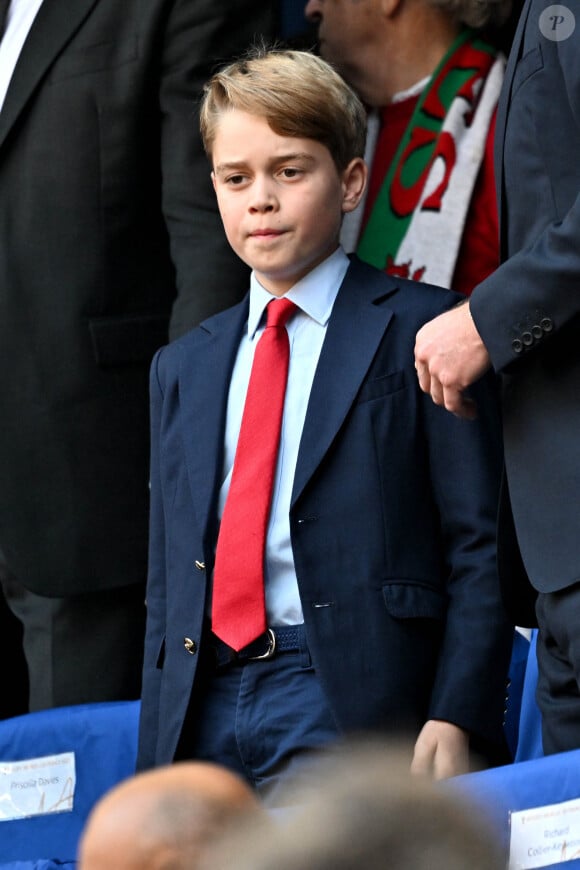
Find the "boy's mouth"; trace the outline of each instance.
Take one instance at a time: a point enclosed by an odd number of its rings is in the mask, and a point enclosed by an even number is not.
[[[269,228],[261,228],[250,233],[250,237],[254,238],[269,237],[275,237],[283,234],[283,231]]]

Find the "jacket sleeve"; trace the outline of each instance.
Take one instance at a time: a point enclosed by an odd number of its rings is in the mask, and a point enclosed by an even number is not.
[[[455,417],[433,403],[428,395],[423,397],[425,422],[432,490],[440,519],[442,543],[448,579],[446,624],[432,694],[429,717],[453,722],[477,737],[476,746],[501,743],[507,678],[514,628],[509,622],[502,603],[496,560],[496,531],[498,500],[502,466],[502,445],[495,377],[489,374],[475,388],[479,414],[477,421],[467,421]]]
[[[580,175],[576,158],[580,137],[580,123],[577,110],[580,99],[580,59],[577,36],[557,42],[542,38],[537,20],[537,7],[531,7],[522,57],[515,69],[505,127],[506,139],[496,144],[496,164],[503,168],[502,213],[502,265],[472,292],[470,307],[474,321],[490,355],[494,369],[499,372],[513,365],[513,371],[538,349],[554,342],[580,314]]]

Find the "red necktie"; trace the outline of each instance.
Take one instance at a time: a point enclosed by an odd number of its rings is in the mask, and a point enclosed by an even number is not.
[[[285,325],[296,306],[289,299],[281,298],[268,303],[266,328],[256,346],[244,408],[229,491],[225,504],[218,537],[213,580],[212,615],[212,631],[234,650],[240,650],[266,631],[266,620],[264,590],[264,557],[266,533],[276,466],[289,362],[289,340]]]

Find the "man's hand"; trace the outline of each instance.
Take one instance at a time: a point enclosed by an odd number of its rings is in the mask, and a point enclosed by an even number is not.
[[[467,732],[452,723],[438,720],[429,720],[424,725],[416,741],[411,768],[411,774],[427,775],[435,779],[441,779],[469,772],[469,738]]]
[[[422,327],[417,334],[415,348],[415,364],[421,389],[430,395],[435,403],[444,407],[458,416],[473,419],[477,414],[474,402],[463,394],[466,388],[480,378],[490,366],[490,358],[472,319],[467,301],[433,319]]]

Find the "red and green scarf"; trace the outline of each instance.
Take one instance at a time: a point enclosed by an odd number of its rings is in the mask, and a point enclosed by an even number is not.
[[[496,50],[467,30],[460,35],[438,66],[421,96],[390,168],[383,182],[358,245],[357,252],[362,259],[384,270],[399,274],[409,274],[429,282],[450,286],[470,199],[484,153],[490,123],[496,106],[503,77],[504,59],[498,58]]]

